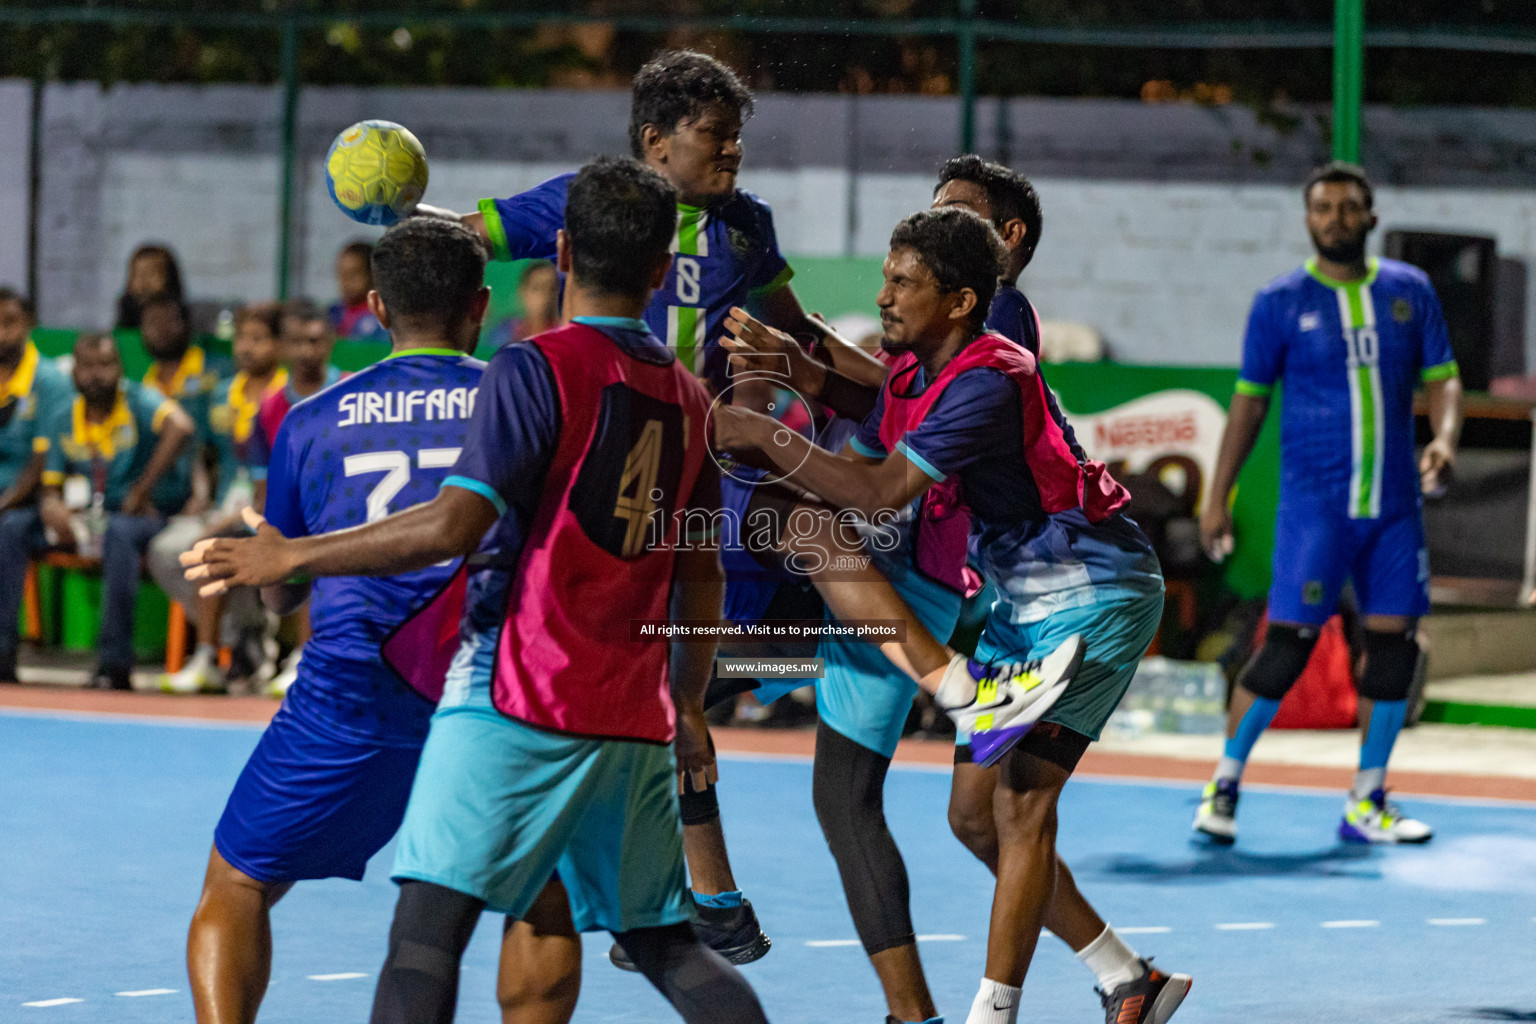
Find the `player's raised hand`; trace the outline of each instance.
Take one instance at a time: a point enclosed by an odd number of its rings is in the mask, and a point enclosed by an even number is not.
[[[754,318],[740,307],[732,307],[723,323],[727,333],[721,339],[721,344],[730,354],[729,362],[734,372],[759,374],[776,377],[787,383],[804,386],[805,381],[798,381],[796,372],[808,358],[794,338],[786,333],[770,327]]]
[[[715,448],[722,452],[750,450],[761,447],[757,440],[760,421],[768,418],[741,406],[727,405],[717,403],[710,408],[710,431]],[[770,425],[775,421],[769,420]]]
[[[1426,445],[1421,456],[1419,467],[1421,478],[1421,490],[1425,496],[1433,498],[1444,497],[1454,468],[1455,451],[1450,442],[1437,436]]]
[[[1199,526],[1201,542],[1208,557],[1214,562],[1220,564],[1234,549],[1233,527],[1231,513],[1227,503],[1210,498],[1201,515]]]
[[[718,771],[705,717],[702,708],[678,708],[674,749],[677,767],[679,794],[691,785],[692,792],[700,792],[718,780]]]
[[[244,539],[213,538],[200,541],[180,557],[186,580],[203,583],[198,590],[201,596],[215,596],[234,586],[265,586],[282,582],[292,575],[289,557],[290,542],[253,509],[247,507],[242,514],[245,522],[255,535]]]

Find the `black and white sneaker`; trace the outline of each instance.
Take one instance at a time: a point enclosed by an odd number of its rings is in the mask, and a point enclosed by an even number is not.
[[[1139,961],[1142,968],[1141,977],[1117,986],[1111,993],[1098,989],[1106,1015],[1106,1024],[1163,1024],[1170,1019],[1181,1004],[1192,986],[1192,979],[1189,975],[1165,973],[1152,967],[1150,961],[1144,958]]]
[[[693,923],[694,931],[701,941],[734,965],[743,965],[760,959],[768,953],[771,947],[771,940],[762,929],[749,899],[743,897],[741,905],[726,908],[712,907],[695,904],[696,917]],[[612,964],[622,970],[634,972],[637,968],[618,943],[613,943],[609,955]]]
[[[1192,828],[1218,844],[1229,845],[1235,842],[1237,827],[1235,819],[1235,810],[1240,794],[1238,781],[1231,779],[1219,779],[1206,784]]]

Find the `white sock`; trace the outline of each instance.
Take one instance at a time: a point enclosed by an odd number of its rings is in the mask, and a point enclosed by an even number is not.
[[[1236,781],[1240,781],[1245,767],[1245,762],[1223,755],[1218,762],[1213,781],[1219,781],[1225,779]]]
[[[1386,767],[1366,769],[1357,771],[1351,793],[1352,797],[1356,800],[1364,800],[1375,790],[1383,787],[1386,775]]]
[[[972,703],[976,700],[977,688],[976,681],[972,678],[963,655],[956,654],[945,670],[934,696],[935,703],[941,708],[948,709],[960,708]]]
[[[1121,985],[1136,979],[1143,973],[1143,968],[1137,953],[1127,946],[1110,926],[1106,925],[1104,932],[1075,955],[1096,975],[1100,987],[1107,993]]]
[[[965,1024],[1016,1024],[1019,1008],[1021,989],[983,978],[969,1015]]]
[[[200,642],[196,646],[193,657],[193,661],[200,660],[210,663],[216,662],[218,654],[217,648],[210,644]]]

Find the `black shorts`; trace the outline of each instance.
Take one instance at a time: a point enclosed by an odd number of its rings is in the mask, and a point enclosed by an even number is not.
[[[1073,772],[1092,740],[1086,736],[1054,722],[1040,722],[1014,747],[1014,750],[1039,758],[1057,766],[1069,773]],[[956,744],[953,763],[958,764],[975,763],[970,744]]]

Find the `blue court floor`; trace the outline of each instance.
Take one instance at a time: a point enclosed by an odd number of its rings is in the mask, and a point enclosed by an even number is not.
[[[1416,799],[1408,806],[1440,832],[1428,848],[1348,849],[1333,842],[1338,795],[1256,789],[1244,794],[1241,846],[1224,852],[1197,848],[1187,839],[1195,792],[1187,785],[1082,780],[1068,786],[1061,813],[1061,846],[1084,891],[1142,952],[1196,977],[1191,997],[1175,1019],[1182,1024],[1258,1024],[1536,1021],[1536,806]],[[183,960],[185,926],[197,898],[213,825],[259,730],[249,727],[0,712],[0,1022],[191,1022]],[[774,1021],[783,1024],[878,1024],[885,1014],[878,987],[858,944],[810,806],[810,765],[800,760],[730,759],[722,762],[722,801],[735,868],[776,944],[767,959],[745,969]],[[373,861],[364,884],[332,881],[301,884],[274,912],[275,962],[263,1022],[365,1022],[394,900],[388,849]],[[890,774],[887,806],[912,876],[915,916],[930,982],[950,1024],[962,1024],[982,968],[991,879],[950,836],[944,819],[948,772],[898,768]],[[1026,986],[1021,1021],[1043,1024],[1102,1021],[1091,977],[1059,942],[1046,936]],[[589,936],[584,988],[576,1019],[587,1024],[675,1020],[642,979],[606,965],[607,936]],[[459,1021],[495,1022],[494,967],[500,920],[486,919],[466,957]]]

